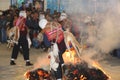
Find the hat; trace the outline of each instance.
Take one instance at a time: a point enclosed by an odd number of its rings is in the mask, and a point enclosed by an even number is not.
[[[26,16],[27,16],[25,11],[20,11],[19,16],[22,17],[26,18]]]
[[[64,13],[61,13],[60,17],[60,21],[61,21],[67,18],[67,14],[63,12]]]
[[[48,22],[46,19],[42,19],[39,21],[39,25],[41,29],[44,29],[46,25]]]

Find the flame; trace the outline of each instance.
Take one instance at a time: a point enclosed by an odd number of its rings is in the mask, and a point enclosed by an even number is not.
[[[36,78],[38,79],[37,80],[39,79],[38,78],[40,79],[38,80],[48,79],[50,78],[50,76],[49,72],[41,68],[37,69],[30,71],[25,72],[24,76],[25,78],[25,80],[30,80],[28,79],[32,80],[31,79],[33,80],[34,77],[35,79],[36,80]],[[35,77],[37,76],[35,75],[39,76],[40,77]],[[36,74],[33,74],[34,73]]]
[[[81,75],[80,78],[80,80],[87,80],[87,78],[83,75]]]
[[[74,48],[73,47],[69,49],[71,50],[66,50],[63,55],[63,58],[66,64],[67,62],[70,63],[68,62],[75,64],[81,61],[80,58],[79,59],[77,55],[76,57],[76,52]]]
[[[111,76],[110,76],[102,69],[100,65],[97,61],[93,61],[92,64],[93,66],[101,70],[104,74],[108,76],[109,79],[111,79]]]
[[[66,50],[63,55],[63,58],[65,62],[68,62],[75,63],[75,59],[76,61],[75,57],[76,51],[75,52],[74,48],[69,49],[71,50]]]
[[[37,72],[39,76],[44,76],[44,72],[42,70],[38,70]]]
[[[28,72],[25,72],[24,77],[27,79],[25,80],[29,80],[30,75],[30,71],[26,71]]]

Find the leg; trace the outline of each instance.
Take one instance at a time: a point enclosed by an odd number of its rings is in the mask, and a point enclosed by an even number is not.
[[[13,61],[16,59],[17,59],[18,54],[20,46],[19,44],[14,44],[14,46],[12,52],[11,58],[10,65],[15,65],[17,64]]]
[[[21,45],[22,47],[24,60],[29,60],[29,50],[28,45],[28,41],[24,40],[24,43],[23,41]]]
[[[65,51],[64,50],[60,50],[62,51],[59,51],[59,54],[60,64],[64,64],[64,61],[62,56]]]
[[[11,59],[17,59],[18,54],[20,46],[19,44],[14,44],[14,46],[12,52]]]
[[[55,71],[55,76],[57,80],[62,80],[62,69],[60,63],[59,66],[57,69],[57,71]]]
[[[62,56],[65,51],[65,49],[63,49],[59,51],[59,55],[60,63],[62,71],[62,73],[64,73],[66,68],[65,64],[64,66],[64,61],[63,56]]]
[[[28,43],[27,39],[22,39],[23,41],[21,43],[22,48],[23,52],[23,56],[25,61],[26,61],[26,66],[29,66],[34,65],[30,63],[29,56],[29,50]]]

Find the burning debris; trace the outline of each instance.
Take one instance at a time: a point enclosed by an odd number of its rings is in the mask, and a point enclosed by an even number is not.
[[[26,72],[24,75],[26,79],[27,80],[52,80],[50,78],[50,74],[48,73],[49,72],[41,68],[38,68],[38,69],[31,71]]]
[[[93,68],[89,68],[87,63],[83,61],[80,63],[72,65],[74,64],[66,64],[65,67],[65,71],[63,71],[63,80],[108,80],[109,78],[103,71],[94,67]],[[53,73],[54,75],[54,73],[49,72],[41,68],[38,68],[38,69],[31,71],[26,72],[25,75],[26,79],[29,80],[55,80],[54,77]]]
[[[79,63],[75,65],[71,64],[66,65],[66,69],[64,75],[65,80],[108,80],[108,76],[105,74],[103,74],[105,73],[101,71],[101,70],[94,67],[93,68],[89,68],[87,63],[83,61],[84,62]]]

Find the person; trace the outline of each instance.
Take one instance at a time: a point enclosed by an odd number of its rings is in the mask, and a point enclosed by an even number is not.
[[[22,4],[19,8],[20,12],[22,10],[24,10],[26,9],[25,3],[23,1]]]
[[[20,11],[19,16],[19,17],[16,21],[15,23],[14,21],[14,25],[16,28],[16,33],[14,41],[15,40],[14,46],[12,52],[10,63],[10,65],[16,65],[15,60],[16,59],[17,59],[18,54],[20,47],[22,47],[24,60],[26,61],[26,66],[30,66],[34,65],[30,62],[29,57],[29,50],[27,36],[27,28],[25,24],[26,16],[26,12],[24,11]]]
[[[59,18],[59,21],[62,26],[62,27],[65,32],[67,28],[69,28],[71,32],[72,26],[72,22],[68,17],[68,15],[64,12],[62,12]]]
[[[7,41],[6,28],[7,23],[6,16],[4,13],[0,18],[0,42],[4,43],[8,42]]]
[[[54,70],[56,80],[57,79],[58,80],[62,80],[62,70],[64,65],[64,61],[62,56],[66,49],[66,44],[65,46],[63,31],[61,26],[58,22],[54,21],[52,21],[50,22],[45,19],[41,19],[43,20],[40,20],[39,25],[41,28],[42,30],[43,28],[42,32],[44,33],[44,40],[47,46],[51,48],[52,49],[53,49],[51,54],[49,58],[53,58],[50,60],[54,60],[56,64],[54,65],[56,66],[51,66],[52,70]],[[51,56],[54,55],[55,55],[55,57]],[[49,65],[53,65],[55,64],[51,64]],[[56,59],[53,59],[54,58]]]

